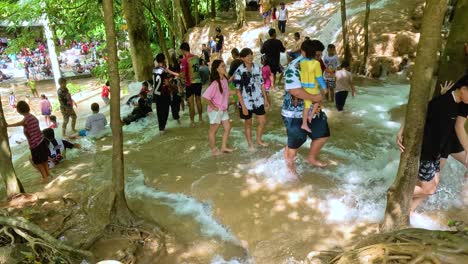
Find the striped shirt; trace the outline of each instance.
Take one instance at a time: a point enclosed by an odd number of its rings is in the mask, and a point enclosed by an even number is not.
[[[26,137],[27,138],[30,149],[33,149],[37,147],[44,139],[43,135],[40,129],[38,120],[34,115],[30,114],[26,114],[24,118],[24,130],[23,130]]]

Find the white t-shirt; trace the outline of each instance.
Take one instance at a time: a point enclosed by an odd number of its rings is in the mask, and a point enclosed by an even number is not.
[[[341,91],[351,91],[352,89],[352,80],[353,78],[351,72],[350,72],[345,69],[340,69],[342,70],[338,70],[335,75],[336,81],[335,93]]]
[[[105,116],[101,113],[96,113],[87,117],[85,128],[88,132],[88,136],[95,136],[105,129],[104,128],[107,124],[107,120]]]
[[[285,8],[283,9],[279,8],[278,11],[278,20],[281,21],[286,21],[287,19],[286,15],[287,11],[287,9]]]
[[[329,56],[328,53],[324,53],[323,57],[323,61],[327,69],[330,69],[336,71],[339,66],[339,59],[337,55],[336,54],[333,56]],[[332,80],[334,79],[332,75],[328,74],[325,70],[324,75],[324,79],[328,80]]]

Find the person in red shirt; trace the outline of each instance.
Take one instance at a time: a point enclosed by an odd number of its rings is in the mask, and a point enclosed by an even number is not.
[[[110,83],[108,80],[102,88],[101,97],[105,104],[108,105],[110,100],[109,98],[110,92]]]
[[[194,55],[190,53],[190,47],[188,43],[185,42],[181,44],[180,48],[184,56],[184,57],[181,63],[181,75],[185,77],[186,93],[186,98],[188,99],[191,124],[191,126],[194,126],[195,108],[194,110],[195,100],[196,102],[200,123],[202,120],[202,111],[201,96],[202,84],[199,70],[200,64],[198,56]]]

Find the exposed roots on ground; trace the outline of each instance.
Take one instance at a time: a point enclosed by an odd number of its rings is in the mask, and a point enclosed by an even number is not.
[[[355,245],[350,249],[343,252],[326,251],[309,254],[308,260],[314,263],[327,263],[338,264],[357,263],[416,264],[420,263],[449,264],[468,263],[468,232],[464,231],[434,231],[422,229],[406,229],[393,232],[373,235],[366,238]]]
[[[126,226],[112,223],[107,226],[102,235],[95,243],[92,247],[94,252],[96,253],[97,260],[104,259],[114,259],[126,264],[133,264],[138,262],[147,263],[143,259],[146,257],[150,257],[154,261],[166,252],[165,243],[165,234],[153,225],[148,225],[143,223],[132,226]]]
[[[75,258],[92,258],[92,252],[76,249],[68,246],[61,241],[56,239],[44,231],[38,226],[28,221],[24,218],[20,217],[0,216],[0,247],[10,244],[10,245],[26,243],[31,250],[31,260],[36,260],[45,263],[76,263]]]

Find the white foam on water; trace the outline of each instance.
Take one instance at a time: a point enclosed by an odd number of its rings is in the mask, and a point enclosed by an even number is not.
[[[247,173],[255,175],[264,180],[264,184],[270,189],[273,189],[281,185],[289,182],[293,182],[298,179],[288,171],[284,159],[284,149],[283,149],[273,154],[270,158],[258,160],[253,164],[248,166],[252,168]]]
[[[161,204],[168,206],[173,209],[175,214],[182,216],[189,216],[199,223],[201,233],[208,237],[218,238],[235,244],[240,245],[239,241],[229,229],[218,221],[213,215],[211,206],[207,203],[201,203],[194,198],[181,193],[170,193],[151,188],[144,184],[144,176],[142,171],[135,171],[138,175],[130,181],[126,191],[129,195],[137,198],[140,200],[155,199]]]
[[[421,228],[431,230],[449,230],[449,229],[446,225],[444,226],[439,223],[435,221],[429,217],[419,213],[412,213],[410,217],[410,222],[411,226],[417,228]]]
[[[253,264],[254,262],[253,260],[249,258],[248,260],[243,260],[235,258],[234,259],[226,260],[221,256],[219,255],[215,255],[211,261],[210,264]]]

